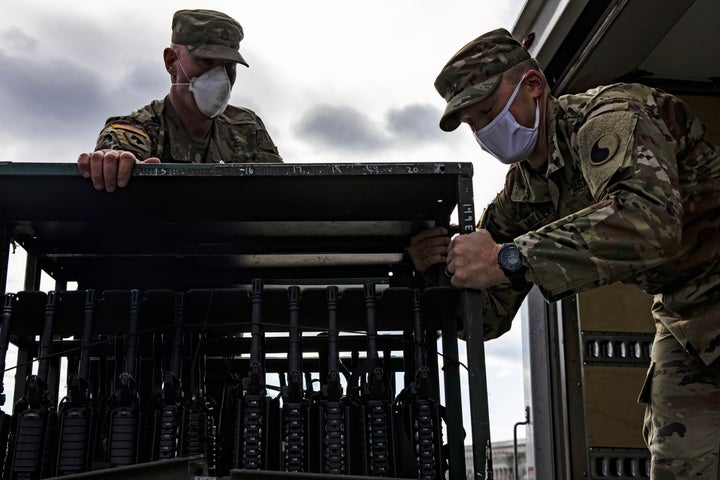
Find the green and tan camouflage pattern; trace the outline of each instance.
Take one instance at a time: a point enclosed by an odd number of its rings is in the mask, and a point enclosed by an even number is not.
[[[187,46],[190,53],[201,58],[216,59],[248,65],[238,51],[240,42],[244,37],[243,29],[239,23],[231,17],[219,11],[200,9],[193,10],[180,10],[174,13],[172,24],[172,32],[171,39],[172,43]]]
[[[688,354],[677,342],[673,335],[660,325],[653,344],[652,361],[640,400],[646,407],[643,431],[651,456],[651,478],[655,480],[708,479],[719,479],[718,440],[720,433],[720,374],[717,368],[708,367],[695,355]]]
[[[177,115],[166,96],[164,100],[157,100],[127,116],[112,117],[107,120],[104,129],[100,132],[95,149],[113,149],[130,151],[139,159],[144,160],[150,157],[157,157],[164,163],[281,163],[282,161],[277,149],[260,118],[251,110],[232,106],[228,106],[223,114],[214,119],[214,125],[209,142],[195,142],[188,137]]]
[[[506,30],[501,28],[484,34],[467,44],[454,55],[443,68],[435,81],[435,87],[438,92],[446,101],[447,105],[440,122],[440,128],[445,131],[455,130],[461,124],[458,114],[459,110],[482,100],[492,93],[500,82],[503,71],[531,57],[526,49]]]
[[[720,356],[720,150],[704,139],[704,127],[678,98],[637,84],[617,84],[548,100],[546,124],[549,155],[546,172],[534,172],[524,161],[509,168],[504,189],[487,208],[480,223],[499,242],[515,241],[546,300],[553,301],[571,294],[615,282],[634,284],[654,297],[653,316],[673,334],[680,344],[709,364]],[[495,332],[501,332],[516,312],[517,296],[506,290],[491,289],[496,307]]]

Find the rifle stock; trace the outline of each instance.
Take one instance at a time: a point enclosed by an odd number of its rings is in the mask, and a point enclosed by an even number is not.
[[[184,292],[177,292],[175,296],[175,317],[170,360],[170,367],[164,374],[160,397],[160,405],[155,411],[153,441],[153,447],[154,459],[167,459],[176,458],[179,454],[179,441],[181,433],[182,420],[184,409],[184,398],[182,384],[183,327],[184,317]]]
[[[425,340],[422,317],[421,297],[420,290],[416,289],[413,292],[413,315],[414,319],[413,332],[415,347],[414,351],[416,372],[414,380],[398,396],[394,406],[396,439],[398,447],[397,467],[399,476],[431,480],[444,477],[445,463],[441,450],[442,438],[440,407],[430,395],[430,379],[425,354]]]
[[[251,303],[251,348],[248,372],[236,389],[234,404],[234,432],[233,465],[237,468],[256,470],[263,468],[266,452],[265,435],[264,425],[267,420],[266,412],[267,406],[266,390],[262,348],[264,338],[261,327],[263,292],[263,284],[261,280],[255,278],[252,282]]]
[[[187,400],[183,419],[181,444],[183,457],[191,457],[201,455],[205,460],[209,475],[214,475],[217,467],[217,447],[216,443],[217,431],[214,418],[215,408],[214,401],[206,396],[204,379],[205,375],[204,355],[202,351],[205,337],[204,333],[199,332],[193,336],[195,340],[193,360],[191,367],[191,379],[190,398]]]
[[[337,474],[345,473],[346,467],[345,449],[346,443],[345,420],[345,407],[342,396],[343,391],[340,380],[337,321],[337,306],[338,290],[336,286],[329,286],[327,290],[328,324],[328,362],[327,381],[321,390],[321,404],[323,411],[324,428],[325,432],[323,448],[324,473]]]
[[[34,480],[52,475],[52,464],[57,416],[51,398],[48,386],[49,357],[51,350],[56,303],[56,292],[49,291],[46,298],[43,332],[40,338],[38,374],[30,375],[26,381],[24,396],[15,404],[12,442],[8,457],[7,478]]]
[[[139,290],[133,288],[130,292],[129,313],[129,327],[126,346],[124,371],[119,375],[114,393],[110,400],[109,412],[108,453],[108,460],[112,466],[131,465],[138,462],[138,449],[141,418],[140,400],[137,383],[137,369],[139,316],[141,297]]]
[[[95,404],[88,378],[90,367],[90,348],[92,340],[96,297],[95,289],[87,289],[85,293],[85,299],[83,329],[80,347],[80,359],[77,373],[72,374],[68,379],[68,387],[67,396],[60,402],[59,413],[60,420],[59,429],[59,441],[57,465],[57,476],[83,472],[89,470],[92,456],[93,434],[93,429],[95,413]]]
[[[299,329],[299,304],[300,288],[292,285],[288,290],[289,320],[288,379],[287,386],[282,389],[283,406],[282,410],[284,449],[284,471],[291,472],[304,472],[306,464],[305,438],[306,434],[305,422],[307,417],[307,404],[304,399],[303,384],[301,335]]]
[[[380,363],[377,348],[376,306],[376,294],[374,284],[368,283],[364,285],[367,328],[367,362],[369,371],[364,379],[361,391],[361,396],[364,412],[366,435],[366,441],[368,473],[372,476],[393,476],[395,472],[393,454],[391,447],[394,443],[392,432],[392,389],[390,379]]]

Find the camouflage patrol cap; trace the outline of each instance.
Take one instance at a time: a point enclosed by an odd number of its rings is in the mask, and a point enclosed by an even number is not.
[[[191,54],[202,58],[215,59],[248,65],[238,51],[240,42],[244,36],[242,27],[238,22],[226,14],[211,10],[195,9],[197,10],[179,10],[173,15],[171,43],[187,46]]]
[[[501,28],[482,35],[466,45],[454,55],[441,71],[434,84],[436,89],[447,102],[446,108],[440,121],[440,128],[445,131],[455,130],[460,125],[459,110],[482,100],[492,93],[500,82],[504,71],[530,57],[526,49],[506,30]]]

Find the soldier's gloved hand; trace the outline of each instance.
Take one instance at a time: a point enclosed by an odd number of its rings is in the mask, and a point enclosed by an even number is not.
[[[160,159],[155,157],[149,158],[143,161],[137,159],[133,153],[125,151],[105,149],[89,153],[83,153],[79,155],[78,162],[78,168],[81,175],[85,178],[90,178],[95,189],[109,192],[113,192],[117,187],[122,188],[126,186],[132,173],[133,165],[140,163],[160,163]]]

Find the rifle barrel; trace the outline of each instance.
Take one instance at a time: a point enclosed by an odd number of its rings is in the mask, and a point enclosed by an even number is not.
[[[367,332],[367,351],[368,359],[375,360],[378,358],[378,354],[376,340],[377,332],[375,314],[376,299],[375,296],[375,286],[371,283],[366,283],[364,286],[366,310]]]
[[[94,289],[86,289],[84,313],[83,331],[81,339],[81,345],[80,360],[78,374],[81,379],[87,380],[90,372],[90,362],[91,356],[88,350],[92,342],[93,325],[96,300],[96,293]]]

